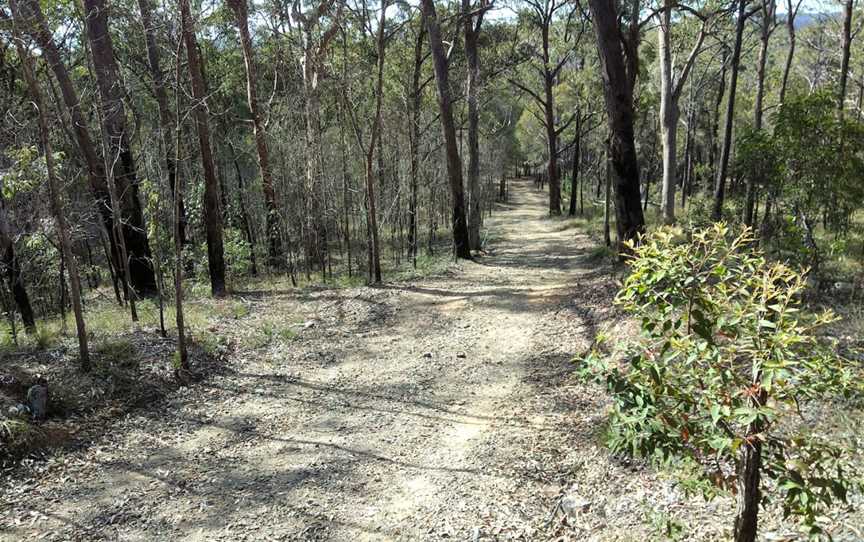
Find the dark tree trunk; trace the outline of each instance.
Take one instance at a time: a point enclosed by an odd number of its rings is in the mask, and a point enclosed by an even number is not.
[[[138,294],[151,295],[157,292],[155,277],[151,264],[151,253],[145,227],[134,160],[129,143],[129,134],[126,124],[122,80],[116,61],[108,24],[108,12],[104,0],[84,0],[85,21],[100,100],[101,112],[108,145],[107,152],[111,154],[104,160],[113,170],[113,177],[119,199],[122,219],[122,233],[128,257],[130,283]]]
[[[735,38],[730,66],[731,71],[729,85],[729,94],[724,122],[724,132],[719,165],[716,173],[712,219],[718,222],[722,218],[726,187],[726,180],[730,156],[734,117],[734,112],[743,36],[746,21],[748,17],[746,7],[749,0],[738,0]]]
[[[582,123],[581,114],[577,112],[574,145],[572,168],[570,202],[568,216],[575,216],[577,205],[579,165],[581,160],[581,137]]]
[[[601,64],[609,133],[609,149],[612,168],[615,197],[616,225],[619,247],[619,252],[623,250],[622,242],[635,239],[644,231],[645,223],[640,198],[639,166],[635,146],[634,133],[633,86],[636,74],[627,69],[637,63],[631,58],[625,58],[625,51],[630,51],[628,55],[635,55],[635,49],[622,42],[622,32],[618,25],[618,14],[613,0],[589,0],[589,6],[594,19],[594,26]]]
[[[36,332],[35,316],[26,290],[24,284],[20,264],[16,256],[12,242],[8,239],[8,243],[3,251],[3,261],[9,286],[14,300],[22,319],[25,329],[28,334]]]
[[[853,14],[854,0],[845,0],[844,4],[842,32],[840,77],[838,95],[838,110],[843,111],[847,92],[849,65],[851,53],[851,43],[852,39],[851,26]]]
[[[205,105],[206,94],[195,35],[188,0],[180,0],[183,39],[186,50],[193,97],[195,101],[194,111],[205,183],[203,205],[208,254],[208,266],[212,295],[221,296],[225,294],[225,268],[223,242],[222,219],[220,208],[219,187],[214,168],[207,112]]]
[[[421,0],[426,22],[438,90],[440,116],[445,143],[445,148],[448,176],[453,206],[452,219],[454,247],[456,257],[464,259],[472,259],[466,217],[461,160],[459,154],[450,93],[449,74],[449,63],[443,45],[436,11],[433,0]]]
[[[416,268],[418,246],[419,245],[417,212],[419,180],[419,155],[422,94],[421,82],[423,59],[423,42],[425,38],[426,26],[425,18],[421,13],[421,19],[417,34],[414,52],[414,67],[412,76],[409,141],[410,145],[410,188],[409,211],[409,250],[412,261],[412,265]]]
[[[87,123],[81,110],[80,100],[62,60],[61,54],[48,27],[38,2],[34,0],[25,0],[18,2],[14,0],[10,2],[15,18],[38,45],[60,88],[60,92],[70,121],[79,152],[86,167],[90,186],[95,198],[100,215],[105,227],[109,232],[113,228],[110,194],[107,184],[105,168],[99,157],[89,131]],[[134,254],[136,272],[133,276],[133,286],[141,293],[153,293],[155,289],[155,276],[147,261],[150,255],[149,246],[143,229],[135,229],[134,224],[143,224],[143,216],[137,196],[137,185],[133,185],[134,198],[129,194],[128,215],[124,215],[124,222],[130,225],[123,232],[126,244],[142,252]],[[113,236],[109,236],[110,254],[116,268],[120,267],[119,249]]]

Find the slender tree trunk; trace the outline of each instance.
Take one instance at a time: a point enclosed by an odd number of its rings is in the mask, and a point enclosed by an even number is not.
[[[271,168],[269,162],[269,151],[266,133],[257,96],[257,67],[248,22],[248,9],[247,0],[229,0],[229,4],[234,14],[235,22],[239,32],[243,54],[247,85],[247,102],[249,106],[252,119],[255,142],[261,176],[266,209],[266,224],[268,235],[268,252],[271,266],[278,269],[283,267],[284,260],[282,253],[278,205]]]
[[[627,65],[634,66],[634,59],[624,59],[625,49],[618,23],[618,14],[613,0],[589,0],[589,6],[594,19],[594,26],[600,57],[610,139],[609,143],[615,196],[616,226],[620,253],[624,249],[622,242],[636,239],[644,230],[645,223],[640,198],[639,167],[636,151],[634,135],[633,85],[635,81],[635,73],[628,73]]]
[[[709,150],[709,160],[712,170],[713,175],[716,176],[718,164],[717,156],[719,135],[720,114],[720,110],[726,90],[726,81],[728,54],[727,50],[724,45],[722,54],[721,67],[719,78],[719,84],[713,110],[711,130],[711,142]]]
[[[577,201],[578,190],[582,190],[579,187],[579,167],[581,160],[581,154],[582,122],[581,113],[577,111],[575,133],[572,169],[571,182],[571,190],[568,214],[571,217],[576,215]]]
[[[765,86],[765,73],[769,42],[774,25],[776,5],[775,0],[771,0],[762,4],[762,16],[760,32],[760,46],[757,64],[757,85],[754,106],[754,130],[762,130],[763,116],[763,105]],[[754,223],[754,213],[756,202],[757,182],[761,180],[752,174],[747,176],[747,182],[743,220],[746,225],[752,227]]]
[[[175,368],[175,377],[182,381],[185,380],[185,375],[189,372],[188,353],[186,341],[184,317],[182,280],[183,276],[183,240],[181,236],[181,214],[180,203],[183,199],[183,179],[178,175],[175,181],[173,199],[174,203],[173,214],[174,270],[175,316],[178,336],[177,341],[177,356]],[[176,109],[175,122],[175,163],[179,165],[182,134],[181,93],[180,85],[181,75],[181,57],[184,40],[180,39],[177,45],[175,61],[175,76],[177,83],[175,90],[175,105]]]
[[[844,4],[842,32],[840,77],[838,95],[838,110],[842,112],[844,108],[847,91],[849,66],[851,51],[851,43],[852,39],[851,30],[851,26],[853,14],[854,0],[845,0]]]
[[[205,184],[203,205],[208,254],[208,267],[212,294],[218,297],[225,294],[225,270],[222,223],[219,196],[219,185],[216,177],[210,140],[209,125],[205,103],[206,97],[205,87],[198,52],[198,48],[188,0],[180,0],[182,32],[186,50],[193,97],[195,101],[194,110]]]
[[[788,36],[788,46],[786,58],[779,94],[779,100],[782,105],[785,101],[785,97],[788,86],[788,81],[795,52],[796,42],[795,19],[802,0],[798,0],[797,4],[793,8],[793,0],[786,0],[786,6],[787,10],[786,17],[786,25]]]
[[[90,368],[89,348],[81,300],[81,289],[78,265],[73,252],[69,234],[70,230],[64,211],[60,186],[55,174],[56,169],[51,145],[49,128],[41,92],[32,69],[31,59],[20,40],[16,40],[17,51],[21,61],[30,96],[37,113],[40,139],[45,159],[50,201],[55,220],[57,233],[60,244],[62,259],[68,270],[70,285],[70,295],[76,323],[76,329],[79,346],[79,360],[82,372],[88,372]],[[64,281],[61,270],[61,288]],[[63,302],[61,298],[61,311]]]
[[[368,208],[368,217],[370,233],[370,267],[369,272],[371,281],[375,283],[381,283],[380,246],[376,207],[375,186],[373,172],[373,162],[377,145],[380,159],[380,143],[384,72],[386,45],[385,38],[387,0],[382,0],[376,41],[377,55],[377,68],[375,92],[375,111],[369,145],[366,155],[366,167],[365,172]],[[378,167],[378,183],[380,187],[383,183],[383,168]]]
[[[604,242],[607,247],[611,247],[612,243],[611,239],[610,224],[611,219],[610,215],[610,211],[612,168],[610,155],[607,148],[606,155],[605,179],[604,202]]]
[[[409,211],[409,249],[413,267],[416,269],[418,245],[419,245],[417,211],[418,199],[420,131],[422,96],[421,82],[423,59],[423,42],[425,38],[426,28],[425,15],[421,13],[421,17],[414,49],[414,67],[412,77],[409,138],[410,148],[410,188]]]
[[[452,220],[455,255],[463,259],[472,259],[466,218],[461,160],[459,154],[450,93],[449,74],[449,63],[443,45],[436,11],[433,0],[421,0],[426,21],[438,92],[440,116],[445,143],[445,148],[448,176],[453,206]]]
[[[252,276],[257,276],[258,272],[255,253],[256,249],[255,237],[252,228],[244,196],[245,188],[245,184],[243,176],[236,154],[233,154],[233,160],[238,186],[237,194],[240,219],[242,228],[250,248],[250,263],[251,267],[250,272]]]
[[[744,28],[747,17],[745,10],[749,0],[738,0],[735,38],[730,66],[731,70],[729,86],[729,94],[724,122],[724,131],[720,159],[715,181],[714,200],[712,212],[712,219],[718,222],[722,218],[726,187],[726,179],[730,157],[734,118],[734,112]]]
[[[660,115],[663,169],[661,201],[663,220],[667,225],[675,222],[675,189],[677,181],[677,126],[680,114],[677,100],[674,94],[674,86],[672,70],[671,35],[671,1],[665,0],[663,9],[660,14],[660,23],[658,28],[660,67]]]
[[[160,145],[165,156],[165,162],[168,179],[168,185],[173,198],[176,175],[176,165],[174,158],[172,135],[174,129],[165,86],[164,74],[161,65],[161,57],[156,38],[156,34],[152,17],[152,7],[151,0],[137,0],[142,26],[144,31],[148,62],[153,83],[153,90],[159,113],[159,120],[158,129]],[[186,244],[185,230],[186,218],[184,201],[180,201],[181,220],[181,239]]]

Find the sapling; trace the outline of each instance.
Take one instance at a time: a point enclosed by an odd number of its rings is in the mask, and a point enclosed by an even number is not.
[[[820,330],[837,319],[830,311],[813,314],[803,309],[801,299],[807,276],[781,263],[769,262],[757,248],[749,230],[734,236],[724,223],[693,232],[685,242],[672,229],[661,229],[632,245],[631,271],[615,301],[638,320],[642,331],[638,338],[616,347],[616,352],[602,354],[603,348],[595,348],[584,360],[583,375],[606,383],[613,399],[608,439],[612,450],[664,461],[676,460],[697,467],[686,471],[693,480],[736,494],[735,541],[755,541],[759,506],[766,502],[767,493],[779,494],[785,516],[796,515],[811,536],[821,534],[818,520],[831,505],[845,502],[850,490],[859,487],[842,444],[817,432],[801,413],[808,403],[838,401],[860,391],[860,369],[836,354],[836,347]]]

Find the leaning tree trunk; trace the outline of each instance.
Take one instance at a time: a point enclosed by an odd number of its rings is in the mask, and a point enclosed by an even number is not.
[[[157,292],[155,276],[151,263],[152,257],[146,232],[134,160],[129,142],[130,133],[127,128],[123,98],[125,93],[116,60],[108,24],[108,11],[104,0],[84,0],[85,18],[87,32],[100,100],[101,114],[108,144],[109,159],[105,162],[113,169],[111,173],[119,198],[122,220],[122,233],[129,261],[131,286],[139,293],[149,295]]]
[[[612,168],[615,197],[616,227],[620,253],[624,250],[623,242],[636,239],[644,230],[645,224],[640,195],[639,166],[635,146],[633,96],[632,91],[635,75],[631,78],[627,70],[617,12],[614,0],[589,0],[589,6],[594,19],[594,25],[601,65],[609,133],[609,149]]]
[[[48,123],[40,89],[33,72],[30,55],[26,52],[20,40],[16,40],[16,48],[20,59],[32,102],[37,111],[40,140],[45,157],[46,171],[52,212],[54,216],[62,255],[68,270],[70,285],[70,295],[76,323],[76,330],[79,347],[79,359],[82,372],[88,372],[90,368],[88,341],[82,307],[79,268],[73,252],[70,237],[70,230],[63,207],[59,183],[55,175],[55,166]],[[61,273],[60,281],[64,280]]]
[[[278,269],[283,267],[279,213],[273,177],[269,161],[269,151],[266,133],[259,106],[256,87],[258,78],[253,46],[248,24],[248,9],[247,0],[228,0],[235,17],[235,22],[239,32],[244,60],[247,84],[247,101],[250,109],[259,167],[261,174],[266,210],[266,224],[268,239],[268,246],[270,265]]]
[[[426,21],[438,92],[440,116],[445,143],[446,162],[453,206],[452,221],[455,256],[464,259],[472,259],[466,218],[461,159],[459,153],[453,114],[448,71],[449,63],[444,49],[437,15],[433,0],[422,0],[422,7]]]
[[[198,52],[198,48],[188,0],[180,0],[182,32],[186,50],[193,97],[195,101],[194,110],[205,184],[203,205],[208,254],[208,267],[212,294],[217,297],[225,294],[225,268],[223,242],[222,220],[219,197],[219,187],[215,172],[210,139],[209,125],[205,103],[206,98],[205,87]]]

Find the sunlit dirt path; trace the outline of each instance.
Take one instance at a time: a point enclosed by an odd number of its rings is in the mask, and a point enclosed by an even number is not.
[[[273,293],[237,293],[252,306],[248,319],[264,321],[268,314],[291,313],[308,322],[296,336],[265,353],[238,348],[229,359],[229,370],[177,393],[168,400],[133,413],[105,428],[105,435],[79,450],[57,454],[45,465],[29,470],[26,465],[3,481],[0,538],[15,540],[424,540],[547,539],[559,531],[554,507],[574,469],[600,453],[594,443],[602,407],[569,389],[572,357],[585,349],[601,323],[611,316],[607,304],[613,288],[608,272],[588,258],[590,243],[573,229],[547,217],[547,196],[526,179],[512,182],[512,198],[488,219],[488,250],[477,262],[457,264],[444,274],[422,280],[353,289]],[[219,332],[231,335],[235,328],[226,324]]]

